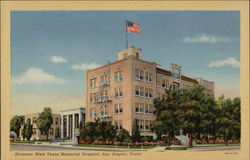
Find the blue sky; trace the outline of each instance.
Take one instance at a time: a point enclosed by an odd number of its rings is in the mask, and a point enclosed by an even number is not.
[[[164,68],[169,69],[170,63],[175,63],[182,66],[184,74],[191,77],[201,77],[216,83],[217,91],[217,95],[224,95],[228,97],[232,97],[239,96],[239,92],[240,70],[239,66],[240,54],[240,20],[238,11],[122,11],[70,11],[66,12],[62,11],[24,12],[12,12],[11,20],[12,80],[12,100],[13,114],[39,112],[43,107],[48,106],[52,107],[56,113],[63,109],[80,107],[84,106],[85,82],[85,69],[106,64],[108,60],[115,61],[117,51],[125,49],[125,20],[129,20],[135,23],[140,23],[142,32],[140,35],[128,32],[129,46],[135,46],[143,49],[143,59],[161,64]]]

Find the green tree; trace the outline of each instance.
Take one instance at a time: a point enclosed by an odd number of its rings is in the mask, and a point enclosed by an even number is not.
[[[132,130],[132,136],[131,137],[133,142],[140,142],[141,138],[140,140],[141,136],[140,138],[140,133],[139,128],[138,121],[136,118],[133,123]]]
[[[111,124],[111,121],[102,121],[98,120],[94,123],[96,123],[96,129],[95,127],[96,134],[95,132],[96,138],[97,140],[104,141],[113,141],[116,135],[116,131],[115,127]]]
[[[25,129],[26,131],[26,124],[23,125],[22,134],[21,132],[23,139],[24,141],[26,137]]]
[[[156,140],[161,141],[162,140],[162,136],[164,133],[166,129],[165,128],[165,124],[164,126],[163,121],[155,120],[151,123],[151,129],[157,136]]]
[[[124,129],[123,129],[119,131],[117,136],[117,140],[121,142],[127,142],[131,140],[129,139],[131,139],[128,131]]]
[[[193,111],[196,113],[195,119],[193,120],[196,120],[195,125],[194,137],[201,139],[201,134],[202,134],[204,138],[205,136],[208,142],[208,135],[215,135],[216,125],[215,127],[216,110],[216,106],[215,99],[213,95],[206,94],[204,91],[204,87],[203,87],[199,85],[194,85],[189,91],[185,91],[184,96],[184,97],[187,96],[188,97],[186,100],[187,102],[190,101],[196,102],[196,106]]]
[[[199,86],[200,85],[195,85],[192,89],[188,90],[182,90],[178,93],[180,93],[179,98],[180,101],[179,102],[180,111],[181,111],[179,115],[180,121],[180,126],[184,131],[184,132],[188,134],[189,140],[189,147],[192,147],[192,142],[194,134],[198,132],[200,127],[201,121],[200,107],[200,100],[203,95],[204,97],[203,90],[204,92],[203,87]]]
[[[26,124],[25,125],[25,131],[24,129],[25,134],[25,138],[29,141],[31,139],[33,132],[33,125],[31,125],[31,123],[29,119],[28,119]]]
[[[112,124],[111,121],[107,121],[109,122],[106,122],[106,127],[104,129],[105,140],[110,141],[114,141],[116,136],[117,132],[115,128]]]
[[[216,119],[216,125],[219,129],[217,131],[218,136],[223,138],[225,140],[225,144],[228,145],[228,140],[229,140],[234,137],[235,137],[239,138],[240,128],[240,100],[238,99],[236,99],[233,101],[229,99],[226,99],[225,101],[224,95],[217,100],[217,102],[219,115]]]
[[[37,124],[38,128],[42,131],[40,132],[45,132],[46,136],[46,140],[48,140],[49,130],[51,127],[51,126],[53,123],[52,111],[51,108],[47,107],[45,107],[42,113],[39,114],[39,117],[37,121]]]
[[[239,140],[241,136],[241,102],[240,98],[236,98],[233,100],[232,109],[233,109],[232,112],[233,118],[236,123],[237,123],[234,129],[235,129],[234,138],[237,140]]]
[[[154,105],[155,109],[154,114],[156,115],[156,119],[152,124],[152,130],[154,130],[159,138],[157,139],[161,138],[162,133],[163,134],[168,135],[167,138],[167,143],[169,148],[171,144],[172,135],[174,135],[174,132],[178,130],[179,128],[179,113],[180,113],[178,109],[178,92],[173,91],[172,88],[171,86],[170,89],[166,90],[166,98],[163,100],[154,99]]]
[[[198,128],[197,138],[200,139],[200,134],[206,136],[208,142],[208,135],[212,135],[215,136],[216,131],[216,127],[215,122],[217,114],[216,111],[216,104],[214,96],[202,93],[202,95],[199,101],[199,113],[200,115],[199,122],[200,120]]]
[[[22,116],[16,115],[12,117],[10,121],[10,131],[14,131],[17,135],[19,138],[20,133],[20,129],[22,124],[24,121],[24,116]]]
[[[92,141],[96,140],[101,141],[113,141],[115,139],[116,135],[116,131],[115,127],[110,123],[112,122],[106,121],[101,121],[98,119],[94,122],[87,122],[85,126],[85,127],[80,130],[80,139],[86,141]]]
[[[85,127],[80,129],[80,139],[86,141],[94,141],[96,137],[97,134],[96,133],[95,128],[97,127],[97,123],[95,122],[87,122],[85,126]]]

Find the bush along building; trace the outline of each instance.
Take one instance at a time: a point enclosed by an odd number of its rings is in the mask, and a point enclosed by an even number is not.
[[[173,90],[188,89],[194,85],[199,84],[204,87],[205,92],[209,94],[214,94],[214,83],[200,78],[196,79],[183,75],[181,66],[174,64],[170,64],[170,70],[163,69],[156,63],[146,61],[142,59],[142,49],[136,48],[132,46],[125,50],[119,51],[117,61],[97,68],[86,71],[86,122],[93,121],[97,119],[112,121],[118,131],[124,128],[131,134],[133,122],[137,120],[141,136],[147,136],[155,138],[155,134],[150,130],[150,125],[155,118],[153,114],[154,109],[153,102],[153,98],[165,99],[165,90],[172,86]]]
[[[60,118],[60,114],[52,114],[52,123],[48,131],[48,135],[46,132],[42,131],[38,128],[37,121],[39,117],[39,113],[32,113],[34,114],[30,114],[24,115],[24,121],[21,126],[20,132],[20,136],[21,140],[46,140],[48,137],[48,140],[53,140],[60,137]],[[30,129],[28,128],[26,127],[30,127]]]

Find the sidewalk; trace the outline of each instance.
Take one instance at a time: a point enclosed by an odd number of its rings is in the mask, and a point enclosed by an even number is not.
[[[215,146],[213,147],[205,147],[197,148],[199,147],[193,148],[187,148],[187,151],[213,151],[218,150],[216,151],[221,150],[240,150],[240,146],[216,146],[218,147]]]
[[[125,148],[110,148],[94,147],[79,147],[72,145],[60,145],[44,144],[24,144],[12,143],[15,144],[19,145],[34,146],[39,146],[48,147],[63,148],[67,148],[78,149],[87,150],[85,149],[96,151],[94,150],[100,151],[98,150],[109,151],[147,151],[152,149],[141,149]]]

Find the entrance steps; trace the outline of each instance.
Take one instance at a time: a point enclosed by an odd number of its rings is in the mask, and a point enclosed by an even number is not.
[[[70,145],[69,146],[75,145],[75,141],[72,139],[57,139],[55,140],[50,142],[51,145],[68,145],[66,146]]]
[[[174,137],[176,138],[180,141],[183,146],[187,146],[188,148],[189,144],[189,139],[187,135],[179,135]],[[196,145],[196,144],[193,140],[193,146]]]
[[[180,136],[175,136],[175,138],[176,138],[180,141],[183,146],[188,146],[189,142],[189,139],[187,135],[178,135]]]

